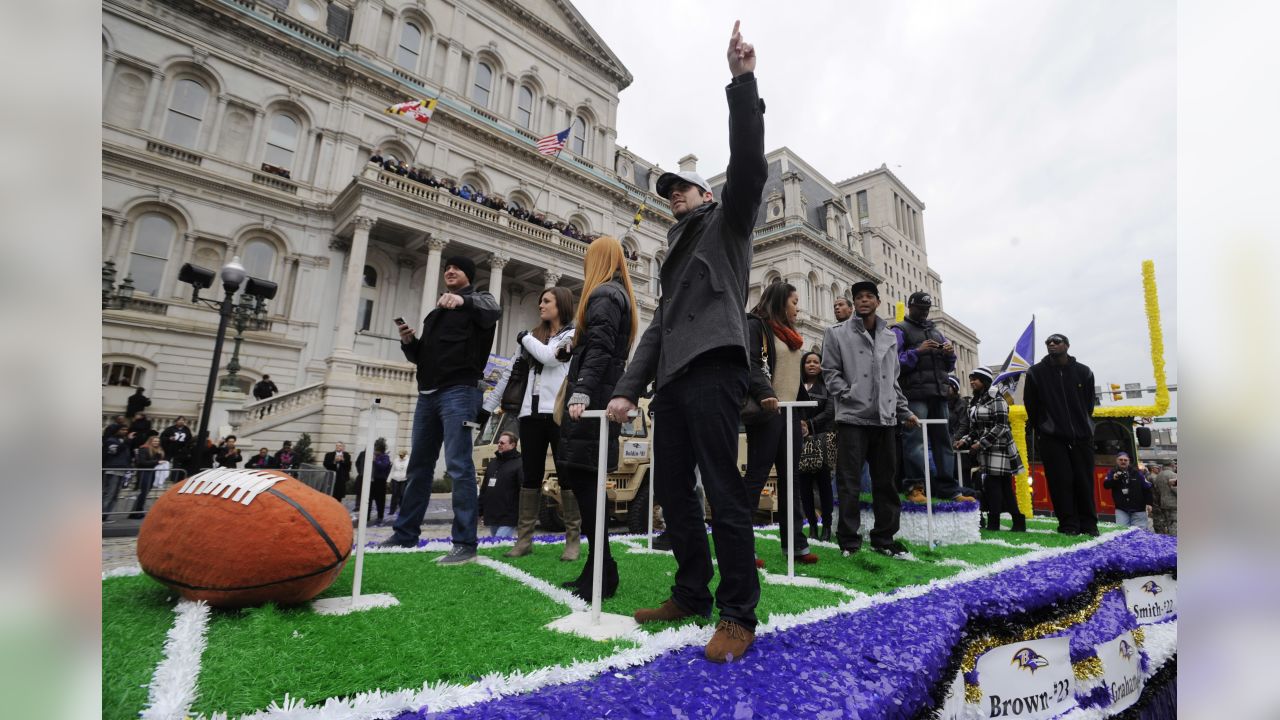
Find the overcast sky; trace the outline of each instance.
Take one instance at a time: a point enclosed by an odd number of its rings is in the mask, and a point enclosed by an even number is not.
[[[1152,382],[1141,287],[1141,260],[1155,260],[1170,382],[1177,379],[1175,231],[1176,73],[1175,4],[1163,1],[983,2],[791,2],[651,0],[640,5],[609,0],[575,0],[576,6],[636,78],[621,95],[617,143],[670,170],[685,153],[694,152],[704,177],[721,172],[727,161],[727,111],[722,87],[729,79],[725,52],[734,20],[741,18],[743,37],[757,47],[759,88],[766,101],[766,149],[788,146],[833,183],[885,164],[922,200],[930,266],[941,275],[945,308],[979,335],[981,363],[1001,363],[1034,312],[1037,323],[1037,360],[1043,355],[1043,339],[1055,331],[1070,336],[1072,353],[1093,369],[1098,382]]]

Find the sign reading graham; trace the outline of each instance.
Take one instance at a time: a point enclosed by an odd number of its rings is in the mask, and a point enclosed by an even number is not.
[[[1123,587],[1127,605],[1139,624],[1151,624],[1171,619],[1177,615],[1177,593],[1176,582],[1169,574],[1159,576],[1147,576],[1123,580]]]
[[[1024,718],[1034,720],[1046,720],[1062,713],[1075,705],[1074,687],[1075,683],[1074,671],[1070,662],[1068,638],[1052,638],[1005,645],[987,652],[978,659],[976,667],[982,698],[980,706],[983,718]]]
[[[1109,691],[1111,698],[1109,710],[1117,712],[1126,709],[1135,703],[1141,695],[1145,682],[1144,677],[1140,669],[1140,651],[1131,632],[1126,632],[1113,640],[1094,647],[1103,667],[1103,681]]]

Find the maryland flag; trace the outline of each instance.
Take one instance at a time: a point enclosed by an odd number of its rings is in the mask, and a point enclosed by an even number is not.
[[[406,102],[393,105],[386,109],[387,113],[407,116],[425,125],[429,122],[436,107],[437,103],[437,99],[433,99],[427,100],[422,100]]]
[[[999,395],[1011,396],[1015,392],[1021,377],[1030,367],[1034,360],[1035,316],[1024,331],[1004,362],[1001,371],[993,380],[990,390],[992,397]]]

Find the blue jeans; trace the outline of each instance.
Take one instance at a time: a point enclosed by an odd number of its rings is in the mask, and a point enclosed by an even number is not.
[[[408,545],[418,541],[424,516],[430,500],[434,469],[443,446],[446,470],[452,482],[452,505],[453,511],[452,544],[475,548],[477,543],[477,520],[478,492],[472,453],[473,440],[471,430],[463,424],[474,420],[480,408],[482,393],[476,386],[449,386],[428,395],[419,395],[412,430],[412,448],[407,471],[407,483],[392,537],[398,543]]]
[[[516,529],[514,526],[497,526],[489,528],[489,536],[494,537],[513,538],[517,536]]]
[[[949,500],[961,492],[955,479],[954,450],[951,444],[948,429],[945,424],[927,425],[931,459],[936,472],[931,472],[930,481],[933,496]],[[925,461],[922,431],[925,424],[913,429],[903,429],[903,479],[904,489],[908,490],[914,486],[923,487]],[[946,400],[940,397],[920,400],[908,400],[909,410],[921,420],[948,419],[948,410]]]
[[[1137,527],[1143,529],[1149,529],[1148,516],[1145,511],[1137,512],[1131,512],[1116,508],[1115,515],[1117,524],[1123,526]]]

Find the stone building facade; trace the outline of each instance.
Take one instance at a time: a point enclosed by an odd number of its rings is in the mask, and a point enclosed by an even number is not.
[[[255,448],[310,433],[319,449],[362,438],[370,416],[393,446],[407,446],[416,392],[412,369],[400,353],[393,317],[419,324],[439,293],[443,258],[460,253],[477,261],[475,285],[498,296],[503,313],[493,350],[510,355],[518,331],[534,325],[539,293],[553,284],[579,290],[584,242],[369,164],[376,152],[576,226],[579,233],[616,235],[627,250],[643,327],[652,318],[667,229],[675,222],[653,188],[663,169],[616,144],[618,96],[633,77],[570,2],[553,0],[105,0],[102,7],[103,88],[102,253],[135,290],[126,304],[103,302],[103,415],[122,411],[131,385],[145,386],[156,426],[201,412],[218,319],[177,277],[184,262],[216,270],[238,256],[251,275],[279,284],[263,318],[239,333],[237,374],[227,378],[237,334],[233,329],[222,357],[211,423],[214,436],[231,430]],[[769,154],[771,175],[758,226],[753,300],[771,273],[806,282],[805,334],[815,341],[831,318],[831,300],[857,278],[888,278],[865,233],[854,222],[846,185],[832,184],[784,148]],[[436,97],[439,104],[428,127],[385,112],[393,103]],[[570,127],[568,144],[557,160],[536,152],[536,140]],[[265,373],[281,388],[279,396],[257,403],[246,392]]]

